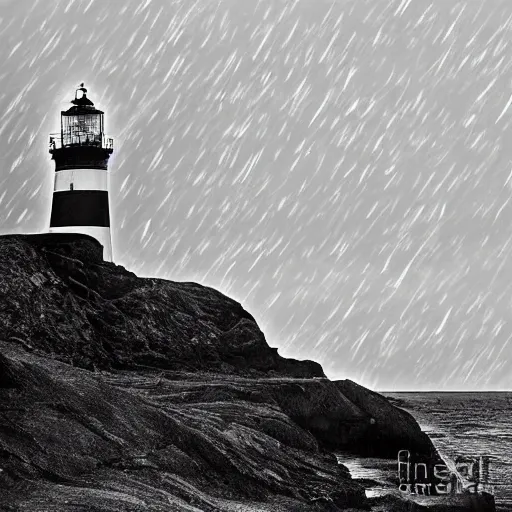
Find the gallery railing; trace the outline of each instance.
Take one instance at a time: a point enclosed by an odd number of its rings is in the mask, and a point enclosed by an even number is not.
[[[90,146],[99,147],[104,149],[113,150],[113,139],[103,134],[98,135],[94,134],[74,134],[70,135],[66,134],[63,139],[60,132],[50,134],[49,145],[49,149],[50,153],[56,150],[68,147],[83,146]]]

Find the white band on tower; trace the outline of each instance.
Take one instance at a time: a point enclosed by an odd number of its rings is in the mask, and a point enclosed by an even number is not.
[[[100,169],[68,169],[64,170],[60,170],[55,173],[54,192],[72,190],[97,190],[108,191],[107,172],[108,171]]]

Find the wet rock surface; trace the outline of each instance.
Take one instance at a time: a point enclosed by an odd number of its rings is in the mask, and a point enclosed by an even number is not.
[[[428,436],[423,432],[413,417],[406,411],[396,408],[384,397],[349,380],[334,381],[337,389],[354,404],[367,414],[370,419],[371,427],[363,432],[361,436],[353,445],[353,449],[359,453],[367,453],[372,456],[377,455],[390,458],[395,458],[399,450],[403,449],[403,446],[409,446],[410,451],[417,457],[436,458],[437,455]]]
[[[318,363],[281,358],[268,344],[253,317],[240,305],[217,291],[197,284],[138,278],[124,268],[102,261],[100,244],[85,235],[13,235],[0,237],[0,510],[68,510],[333,511],[368,507],[363,488],[352,479],[330,450],[349,449],[375,455],[398,446],[427,454],[433,449],[415,423],[381,397],[351,383],[328,381]],[[377,433],[379,442],[370,442]]]

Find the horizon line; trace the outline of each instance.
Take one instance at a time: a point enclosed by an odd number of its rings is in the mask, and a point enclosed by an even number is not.
[[[512,393],[512,390],[377,390],[377,392],[381,394],[388,393]]]

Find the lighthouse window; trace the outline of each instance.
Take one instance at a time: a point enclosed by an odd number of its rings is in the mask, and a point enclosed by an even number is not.
[[[88,114],[86,115],[79,115],[63,116],[63,121],[62,125],[63,133],[63,141],[65,145],[85,145],[89,144],[94,145],[101,145],[102,138],[101,127],[101,114]]]

